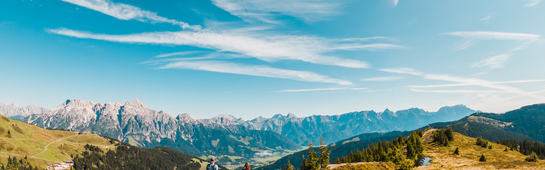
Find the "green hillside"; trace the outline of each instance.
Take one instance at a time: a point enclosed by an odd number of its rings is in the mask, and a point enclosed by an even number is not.
[[[22,158],[26,156],[32,164],[45,168],[46,163],[67,161],[72,159],[70,155],[75,155],[80,153],[85,150],[84,147],[87,144],[95,145],[107,150],[113,147],[115,142],[110,142],[110,140],[101,137],[97,135],[87,133],[85,134],[79,134],[75,132],[56,130],[48,130],[32,125],[9,119],[0,115],[0,151],[2,152],[0,162],[6,165],[8,157],[17,157]]]

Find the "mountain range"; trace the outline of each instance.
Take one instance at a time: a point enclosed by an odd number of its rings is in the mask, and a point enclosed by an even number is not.
[[[501,114],[477,112],[455,121],[434,123],[427,126],[423,126],[411,130],[424,130],[431,126],[436,129],[443,129],[450,127],[456,132],[469,137],[479,137],[494,142],[500,140],[514,140],[520,142],[524,140],[537,141],[545,143],[545,104],[536,104],[527,106]],[[329,145],[330,154],[330,158],[345,156],[352,152],[363,149],[371,144],[383,141],[388,141],[398,137],[399,135],[408,136],[412,131],[392,131],[385,133],[365,133],[342,140],[336,142]],[[271,170],[281,168],[290,161],[292,165],[300,165],[302,161],[302,157],[309,151],[300,151],[284,157],[268,165],[256,169],[261,170]],[[329,160],[333,163],[333,158]]]
[[[292,114],[284,116],[279,114],[269,118],[260,117],[240,123],[245,126],[251,129],[274,131],[288,137],[296,143],[300,145],[307,145],[309,140],[315,144],[319,143],[320,135],[324,140],[326,144],[328,144],[364,133],[399,131],[415,129],[436,122],[443,122],[457,120],[475,112],[477,112],[463,105],[458,105],[454,106],[446,106],[441,108],[436,112],[429,112],[422,109],[414,108],[394,112],[387,109],[383,112],[367,111],[353,112],[340,115],[316,115],[299,118]]]
[[[76,131],[93,132],[120,140],[138,146],[152,148],[158,146],[166,146],[193,155],[237,156],[243,158],[252,158],[262,153],[271,153],[275,156],[280,156],[301,148],[301,145],[306,145],[309,140],[316,145],[321,135],[328,144],[364,133],[410,130],[435,122],[456,120],[475,112],[463,105],[443,107],[436,112],[429,112],[421,109],[415,108],[393,112],[387,109],[383,112],[367,111],[352,112],[339,115],[316,115],[305,117],[298,117],[293,114],[282,115],[278,114],[270,118],[259,117],[251,120],[243,120],[230,115],[222,115],[207,119],[193,119],[187,114],[180,114],[175,117],[161,111],[149,109],[144,102],[137,99],[126,103],[111,102],[107,103],[99,103],[76,99],[65,101],[54,109],[40,113],[32,114],[19,120],[42,127],[58,129],[68,129]],[[249,161],[242,158],[240,161]]]
[[[182,114],[174,117],[163,112],[149,109],[142,101],[136,100],[122,104],[112,102],[103,104],[77,99],[75,100],[68,100],[50,111],[40,114],[31,115],[21,120],[42,127],[58,129],[67,129],[75,131],[93,132],[121,140],[137,146],[152,148],[158,146],[165,146],[194,155],[227,155],[247,157],[252,157],[261,151],[280,150],[286,149],[292,151],[301,147],[284,136],[270,131],[258,131],[249,129],[235,123],[226,118],[218,117],[212,119],[198,120],[193,119],[186,114]]]
[[[0,103],[0,114],[11,118],[19,118],[26,117],[33,114],[41,114],[45,112],[49,111],[49,109],[44,108],[36,106],[37,105],[32,104],[25,107],[19,105],[15,103],[11,104],[8,105],[4,103]]]

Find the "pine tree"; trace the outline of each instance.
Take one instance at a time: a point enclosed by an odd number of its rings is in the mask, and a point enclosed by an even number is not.
[[[320,137],[320,145],[319,149],[320,155],[318,162],[319,164],[319,168],[322,170],[329,170],[329,155],[331,151],[328,151],[328,147],[327,144],[326,146],[322,137]]]
[[[289,159],[288,162],[284,167],[282,170],[294,170],[294,167],[291,165]]]
[[[481,162],[486,162],[486,159],[483,153],[479,160]]]
[[[305,159],[303,154],[303,161],[301,166],[301,170],[314,170],[318,169],[318,164],[319,159],[316,155],[316,151],[313,148],[313,146],[309,139],[308,144],[309,144],[308,153],[308,159]]]
[[[338,157],[336,158],[335,159],[334,163],[337,164],[341,164],[341,162],[339,158]]]
[[[453,131],[451,127],[448,127],[445,132],[446,135],[449,141],[453,141],[454,139]]]
[[[460,155],[459,152],[459,148],[456,148],[454,152],[454,155]]]

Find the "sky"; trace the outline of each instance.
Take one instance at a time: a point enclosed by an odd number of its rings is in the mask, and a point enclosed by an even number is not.
[[[152,109],[161,110],[172,115],[187,113],[196,118],[208,118],[223,114],[249,119],[291,113],[299,116],[340,114],[365,110],[399,110],[417,107],[434,112],[441,107],[462,104],[476,110],[500,113],[545,101],[545,48],[545,3],[540,0],[469,0],[447,1],[425,0],[259,0],[167,0],[155,1],[133,0],[6,0],[0,2],[0,102],[24,105],[32,104],[51,109],[68,99],[80,99],[103,103],[142,100]]]

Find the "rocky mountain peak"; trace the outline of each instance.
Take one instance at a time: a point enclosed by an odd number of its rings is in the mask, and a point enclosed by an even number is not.
[[[280,119],[284,117],[282,114],[277,114],[272,117],[274,119]]]
[[[19,107],[23,107],[21,106],[16,103],[13,103],[8,106]]]
[[[64,105],[64,106],[71,107],[86,107],[95,105],[95,103],[91,101],[84,101],[80,99],[71,99],[73,100],[67,99]],[[61,104],[60,106],[62,106]]]
[[[197,121],[191,117],[188,113],[182,113],[184,114],[179,114],[176,118],[179,122],[186,123],[193,123]]]
[[[291,118],[296,118],[298,117],[294,114],[290,112],[291,113],[288,113],[286,117]]]
[[[47,111],[48,111],[48,109],[36,106],[37,105],[32,104],[28,106],[24,107],[18,104],[14,103],[7,105],[4,103],[0,103],[0,114],[1,114],[7,117],[23,117],[28,116],[34,114],[41,114]]]
[[[143,108],[148,108],[146,104],[140,100],[138,99],[136,99],[132,101],[127,101],[124,106],[127,107]]]
[[[396,116],[395,112],[392,111],[387,108],[387,109],[384,110],[381,114],[381,116],[386,116],[387,115],[391,117],[397,117],[397,114]]]

